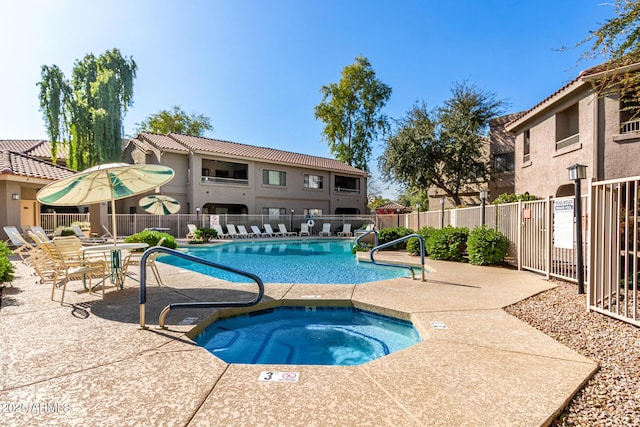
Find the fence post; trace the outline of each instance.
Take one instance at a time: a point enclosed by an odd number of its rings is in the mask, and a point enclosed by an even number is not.
[[[546,240],[546,264],[545,262],[546,279],[549,280],[552,265],[553,247],[553,214],[554,210],[552,207],[553,203],[554,203],[551,196],[548,196],[545,202],[546,202],[547,218],[545,238]]]
[[[517,225],[518,223],[517,232],[517,267],[519,271],[522,270],[522,234],[524,225],[522,220],[523,210],[523,202],[521,198],[518,202],[518,206]]]

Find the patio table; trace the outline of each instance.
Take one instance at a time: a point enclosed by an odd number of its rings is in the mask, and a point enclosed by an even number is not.
[[[113,244],[109,244],[88,246],[83,247],[80,249],[83,253],[83,258],[87,252],[111,252],[110,275],[111,283],[115,283],[119,289],[123,289],[124,282],[124,278],[121,273],[122,267],[122,263],[121,250],[130,250],[143,249],[149,246],[147,243],[117,243]]]

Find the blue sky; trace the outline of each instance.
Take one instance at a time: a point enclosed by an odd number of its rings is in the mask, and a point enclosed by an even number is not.
[[[37,97],[41,65],[58,65],[69,78],[74,62],[88,53],[100,54],[115,47],[138,64],[133,106],[125,117],[125,134],[132,135],[136,124],[157,111],[179,104],[187,113],[198,112],[211,118],[215,131],[209,137],[331,158],[326,142],[321,139],[322,123],[314,118],[313,109],[321,100],[320,86],[339,81],[341,70],[361,55],[369,59],[379,78],[394,90],[384,112],[392,118],[401,118],[416,101],[424,101],[433,109],[450,97],[452,83],[465,81],[510,102],[505,114],[530,108],[596,62],[579,62],[582,49],[559,50],[564,46],[572,47],[614,14],[613,7],[602,0],[409,0],[389,1],[367,0],[91,0],[6,0],[0,4],[0,53],[2,68],[0,75],[0,139],[47,139]],[[374,142],[374,158],[370,166],[375,178],[382,143]],[[393,198],[396,190],[378,184],[384,195]]]

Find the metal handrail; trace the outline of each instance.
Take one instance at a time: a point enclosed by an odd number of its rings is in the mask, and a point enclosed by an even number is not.
[[[142,256],[140,262],[140,291],[139,295],[140,311],[140,329],[146,329],[145,322],[146,286],[146,261],[149,256],[156,252],[164,253],[176,256],[194,262],[237,274],[248,278],[252,280],[257,284],[259,289],[256,298],[250,301],[242,302],[235,301],[225,302],[199,302],[177,303],[170,304],[163,309],[159,317],[159,327],[165,329],[164,322],[166,316],[171,309],[178,308],[210,308],[233,307],[249,307],[258,304],[264,295],[264,285],[261,279],[256,275],[223,265],[219,264],[188,254],[161,246],[155,246],[146,250]]]
[[[407,240],[411,238],[418,238],[420,243],[421,267],[422,277],[421,281],[426,281],[425,276],[424,262],[425,254],[425,247],[424,240],[422,236],[416,233],[404,236],[390,242],[379,245],[371,249],[370,254],[370,258],[372,263],[378,265],[393,267],[406,268],[410,270],[412,275],[412,280],[415,280],[415,274],[412,267],[404,265],[398,264],[394,264],[382,263],[375,261],[374,256],[374,252],[378,251],[385,248],[392,246],[403,241]]]
[[[368,235],[372,233],[374,233],[374,247],[378,246],[379,242],[378,237],[378,231],[376,230],[356,230],[355,233],[355,241],[354,243],[358,246],[363,246],[361,245],[360,244],[360,240]]]

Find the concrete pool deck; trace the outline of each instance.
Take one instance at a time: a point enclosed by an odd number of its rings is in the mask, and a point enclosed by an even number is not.
[[[159,263],[165,287],[156,287],[152,274],[147,289],[146,330],[139,330],[138,284],[129,278],[123,291],[109,287],[104,300],[84,292],[81,282],[69,282],[64,305],[50,300],[51,284],[40,285],[30,269],[17,261],[16,280],[3,290],[0,311],[0,423],[4,426],[64,425],[297,426],[354,425],[425,426],[479,426],[502,425],[537,426],[549,424],[597,369],[597,364],[504,312],[501,308],[555,286],[542,276],[499,267],[480,267],[464,264],[428,260],[427,283],[407,278],[357,285],[311,285],[267,284],[263,306],[349,304],[411,319],[422,334],[423,343],[360,366],[229,365],[192,343],[185,333],[216,311],[211,309],[186,309],[169,312],[166,331],[157,329],[159,312],[171,302],[251,298],[256,286],[231,284]],[[296,372],[296,382],[260,381],[264,371]],[[415,259],[399,253],[381,253],[377,258],[387,257],[415,263]]]

